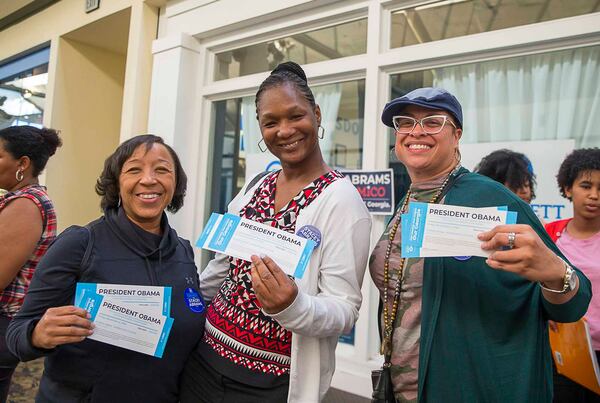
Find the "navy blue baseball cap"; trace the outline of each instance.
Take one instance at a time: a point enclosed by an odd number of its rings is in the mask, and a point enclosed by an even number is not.
[[[393,128],[393,117],[399,115],[407,105],[414,105],[431,109],[447,111],[454,119],[458,127],[462,129],[463,121],[462,108],[457,98],[447,91],[440,88],[424,87],[412,91],[387,103],[384,108],[381,118],[383,123],[387,126]]]

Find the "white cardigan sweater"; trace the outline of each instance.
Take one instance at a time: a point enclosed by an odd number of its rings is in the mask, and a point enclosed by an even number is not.
[[[362,298],[361,288],[370,248],[371,217],[354,186],[345,178],[340,178],[323,190],[321,194],[306,207],[301,210],[296,222],[297,230],[308,224],[319,229],[322,237],[320,245],[314,250],[303,278],[297,281],[299,293],[291,305],[279,313],[269,315],[292,333],[291,368],[288,402],[309,403],[320,402],[329,388],[335,367],[335,351],[339,336],[351,330],[357,319]],[[217,254],[200,275],[201,294],[210,301],[217,293],[228,273],[229,268],[228,255]],[[260,182],[247,191],[244,187],[228,206],[228,212],[238,215],[240,210],[248,203]]]

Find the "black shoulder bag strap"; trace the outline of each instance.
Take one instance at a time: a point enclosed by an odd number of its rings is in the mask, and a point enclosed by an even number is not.
[[[392,403],[396,402],[393,390],[393,384],[391,378],[391,351],[387,351],[384,356],[384,363],[381,369],[372,371],[372,377],[373,391],[371,401],[371,403]],[[447,184],[440,194],[439,199],[440,200],[445,196],[447,192],[457,180],[469,171],[463,170],[458,175],[454,175],[449,179]],[[381,342],[382,340],[381,317],[381,312],[383,308],[383,304],[380,297],[378,312],[378,329]],[[390,336],[390,343],[393,343],[393,334],[394,328],[392,325],[392,333]],[[405,268],[408,261],[407,258],[404,262]],[[399,294],[394,296],[398,298]]]
[[[79,278],[81,278],[84,272],[88,269],[90,261],[90,257],[94,242],[94,234],[91,226],[88,224],[83,227],[87,230],[89,236],[85,251],[81,261],[80,266]]]
[[[264,177],[271,171],[264,171],[259,173],[248,183],[244,193],[245,194]]]

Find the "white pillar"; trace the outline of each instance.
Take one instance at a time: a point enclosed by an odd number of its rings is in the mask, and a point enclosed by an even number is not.
[[[379,299],[379,294],[371,279],[367,268],[363,282],[362,293],[363,299],[355,332],[355,343],[352,348],[339,343],[336,355],[336,368],[331,386],[369,399],[372,389],[370,374],[371,370],[380,367],[382,361],[378,354],[379,340],[377,328],[377,310]],[[387,131],[380,121],[382,93],[388,92],[386,75],[380,70],[377,61],[378,55],[382,46],[382,39],[380,33],[381,25],[386,23],[384,16],[385,11],[378,2],[370,2],[368,8],[367,56],[368,62],[366,68],[363,155],[363,169],[387,169],[387,160],[380,157],[387,154]],[[373,227],[371,237],[371,248],[377,242],[384,227],[383,216],[373,216]]]
[[[200,116],[201,98],[199,94],[203,65],[200,61],[204,52],[195,38],[183,33],[180,33],[154,41],[152,49],[154,57],[148,123],[148,132],[163,137],[165,141],[175,149],[188,177],[188,191],[184,206],[180,212],[170,217],[171,224],[178,232],[180,236],[194,241],[194,222],[196,218],[197,195],[196,186],[198,182],[198,163],[200,152]]]

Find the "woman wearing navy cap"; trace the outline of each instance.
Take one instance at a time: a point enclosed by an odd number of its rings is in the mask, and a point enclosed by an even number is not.
[[[463,124],[461,106],[457,99],[445,90],[434,88],[420,88],[388,103],[382,114],[382,122],[396,131],[395,153],[407,169],[412,182],[408,192],[374,250],[370,260],[370,273],[380,292],[384,306],[382,318],[383,337],[382,350],[389,365],[394,398],[401,402],[549,402],[552,396],[552,368],[548,340],[547,319],[565,322],[575,321],[585,313],[591,296],[590,281],[578,270],[573,268],[554,245],[529,206],[499,183],[461,168],[459,145]],[[412,201],[476,207],[506,206],[518,214],[517,224],[500,226],[479,235],[482,249],[493,252],[488,258],[463,256],[401,259],[400,215]]]

